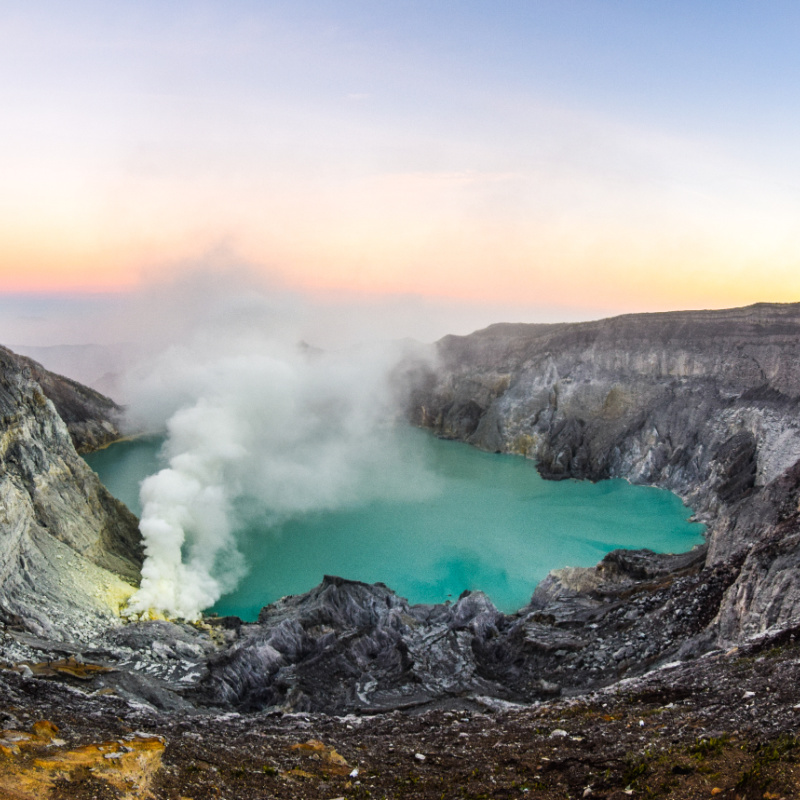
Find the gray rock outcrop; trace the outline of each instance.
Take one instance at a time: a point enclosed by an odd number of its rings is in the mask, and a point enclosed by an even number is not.
[[[800,459],[800,305],[761,304],[742,309],[633,315],[587,323],[550,325],[495,325],[466,337],[446,337],[437,343],[431,364],[414,366],[408,413],[414,422],[444,436],[463,440],[485,449],[520,454],[537,459],[543,477],[597,480],[612,477],[665,487],[680,495],[708,525],[707,569],[740,563],[741,569],[713,622],[721,641],[733,642],[795,619],[800,600],[796,465]]]
[[[465,595],[455,605],[412,605],[381,584],[370,585],[328,576],[321,585],[304,595],[285,598],[263,609],[256,625],[242,626],[237,643],[210,664],[210,673],[195,695],[203,702],[249,710],[278,706],[286,709],[338,713],[344,711],[374,712],[427,706],[463,694],[511,697],[508,688],[482,676],[472,648],[475,640],[490,637],[504,617],[481,592]]]
[[[114,416],[120,410],[110,401],[95,392],[49,372],[37,364],[0,347],[0,622],[25,628],[40,635],[55,638],[73,638],[91,634],[114,620],[138,579],[143,555],[136,519],[125,506],[111,496],[77,452],[76,446],[85,451],[119,437]]]

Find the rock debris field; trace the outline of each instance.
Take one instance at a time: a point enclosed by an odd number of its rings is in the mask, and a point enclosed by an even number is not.
[[[103,396],[0,347],[0,412],[4,445],[0,466],[0,800],[131,800],[431,798],[730,798],[776,800],[800,797],[800,373],[800,305],[758,305],[742,309],[645,315],[563,325],[496,325],[466,337],[444,337],[425,359],[397,365],[397,382],[406,388],[405,418],[439,436],[535,459],[544,478],[600,480],[611,476],[666,488],[678,494],[707,526],[707,544],[681,556],[614,550],[594,568],[554,570],[537,588],[528,607],[502,616],[481,593],[466,594],[453,604],[413,608],[382,584],[366,585],[328,576],[316,590],[266,606],[255,625],[224,617],[193,624],[176,621],[121,622],[119,612],[138,584],[144,554],[135,516],[109,494],[79,455],[119,438],[122,409]]]
[[[92,678],[77,665],[32,671],[6,666],[0,673],[0,797],[25,799],[151,798],[176,800],[288,798],[595,798],[792,798],[800,796],[800,741],[795,735],[800,719],[800,629],[729,652],[662,669],[593,694],[521,707],[490,700],[451,698],[435,710],[419,714],[399,712],[369,716],[266,712],[257,714],[163,713],[92,690]]]

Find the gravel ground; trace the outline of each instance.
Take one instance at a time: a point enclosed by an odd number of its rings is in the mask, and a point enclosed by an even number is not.
[[[70,676],[25,677],[11,670],[0,671],[0,726],[25,731],[42,718],[54,722],[64,748],[140,736],[161,736],[166,744],[160,765],[146,783],[123,790],[92,768],[57,775],[49,797],[75,800],[152,797],[165,800],[304,798],[538,798],[764,798],[768,800],[800,797],[800,648],[792,631],[779,637],[726,654],[719,653],[618,684],[601,692],[524,707],[502,706],[495,701],[456,697],[436,710],[417,715],[396,712],[368,717],[267,713],[253,715],[157,713],[110,695],[87,695]],[[41,753],[35,747],[19,756],[0,754],[0,763],[7,770],[26,770]]]

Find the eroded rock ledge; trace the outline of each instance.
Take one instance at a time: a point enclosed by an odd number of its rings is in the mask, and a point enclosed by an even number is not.
[[[119,437],[115,418],[120,409],[99,394],[49,372],[36,363],[0,347],[0,623],[57,639],[94,635],[98,628],[118,621],[118,611],[138,581],[142,555],[137,520],[125,506],[110,495],[75,449],[90,449]]]
[[[212,618],[197,626],[166,621],[121,625],[113,607],[135,578],[141,556],[134,518],[105,492],[77,455],[59,408],[71,419],[72,439],[90,445],[113,419],[113,410],[2,350],[3,471],[0,488],[5,504],[0,590],[3,658],[21,676],[37,681],[38,664],[72,658],[107,668],[88,675],[86,686],[145,709],[195,714],[211,709],[372,714],[480,704],[528,703],[605,687],[676,661],[691,663],[765,636],[774,637],[800,624],[800,531],[799,306],[758,306],[733,311],[635,316],[584,324],[544,326],[497,325],[468,337],[447,337],[435,346],[435,361],[418,360],[403,366],[411,419],[439,433],[483,447],[537,457],[544,476],[597,479],[614,476],[668,487],[692,503],[709,526],[708,546],[675,557],[642,551],[610,553],[596,568],[556,570],[534,592],[530,605],[513,615],[500,614],[481,593],[465,595],[454,605],[412,606],[388,589],[330,577],[306,595],[286,598],[264,609],[257,623]]]
[[[537,459],[541,473],[548,478],[626,478],[634,483],[660,485],[679,494],[708,525],[707,569],[734,570],[736,574],[708,630],[721,643],[731,643],[796,621],[800,598],[798,499],[800,444],[800,304],[763,304],[732,310],[633,315],[587,323],[550,325],[495,325],[465,337],[446,337],[436,344],[430,363],[406,364],[412,385],[408,406],[410,419],[442,436],[461,439],[484,449],[523,454]]]

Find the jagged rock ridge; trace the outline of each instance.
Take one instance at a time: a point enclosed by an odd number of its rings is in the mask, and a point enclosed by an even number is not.
[[[724,598],[714,625],[721,640],[734,641],[795,619],[800,596],[797,506],[800,448],[800,305],[761,304],[742,309],[623,316],[591,323],[551,325],[495,325],[466,337],[446,337],[437,344],[434,365],[416,368],[409,412],[413,420],[443,436],[461,439],[486,449],[522,454],[535,458],[544,477],[598,479],[613,477],[665,487],[679,494],[709,526],[708,569],[739,563],[742,571]]]
[[[798,626],[800,546],[800,433],[798,429],[800,306],[757,306],[729,311],[639,315],[583,324],[494,326],[466,337],[447,337],[435,346],[434,360],[414,359],[397,372],[410,382],[408,417],[435,432],[483,447],[537,458],[544,476],[598,479],[615,476],[671,488],[693,505],[709,526],[709,544],[688,554],[661,557],[646,551],[610,553],[595,569],[558,569],[539,586],[528,606],[513,615],[501,615],[481,593],[463,596],[455,605],[412,606],[385,587],[328,578],[314,591],[268,606],[253,625],[227,618],[196,626],[149,622],[96,630],[92,648],[53,640],[65,632],[38,616],[29,576],[42,565],[47,596],[64,607],[86,607],[87,591],[76,601],[57,580],[65,575],[48,550],[62,544],[105,566],[108,559],[122,559],[130,576],[137,566],[137,539],[120,508],[111,508],[77,459],[62,421],[20,360],[6,353],[2,389],[6,438],[18,448],[6,449],[3,491],[15,491],[24,531],[0,593],[4,614],[19,613],[30,629],[52,636],[50,642],[17,636],[17,647],[93,658],[118,670],[103,685],[133,702],[184,712],[207,705],[248,711],[267,708],[361,713],[480,702],[526,702],[607,685],[676,660],[690,659]],[[60,512],[75,515],[73,528],[61,521]]]
[[[53,637],[79,637],[82,630],[88,634],[116,619],[119,608],[138,579],[142,553],[136,518],[108,493],[74,448],[89,449],[119,437],[114,417],[120,409],[97,393],[46,371],[36,363],[0,347],[0,621]]]

